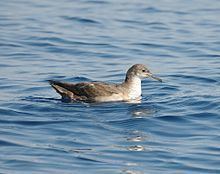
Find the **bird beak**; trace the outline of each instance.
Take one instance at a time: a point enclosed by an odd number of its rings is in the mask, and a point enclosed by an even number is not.
[[[162,79],[159,78],[152,75],[151,78],[152,78],[160,82],[162,82]]]
[[[152,77],[151,78],[156,80],[160,82],[162,82],[162,79],[159,78],[154,76],[152,73],[147,74],[150,76],[148,77]]]

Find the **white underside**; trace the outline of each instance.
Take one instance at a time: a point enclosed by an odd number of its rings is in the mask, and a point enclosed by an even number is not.
[[[122,95],[118,94],[114,94],[110,96],[103,96],[97,97],[96,96],[95,101],[101,102],[105,102],[118,101],[123,101],[124,99]]]
[[[134,99],[140,98],[142,92],[141,87],[141,79],[138,77],[133,77],[132,82],[130,82],[129,87],[129,94],[128,92],[129,99],[133,100]]]
[[[129,82],[128,89],[125,89],[127,90],[121,93],[114,94],[109,96],[103,96],[95,97],[95,99],[94,100],[98,102],[104,102],[119,101],[123,101],[136,100],[140,100],[141,98],[141,92],[142,94],[141,87],[141,79],[138,77],[133,77],[131,82],[130,80]]]

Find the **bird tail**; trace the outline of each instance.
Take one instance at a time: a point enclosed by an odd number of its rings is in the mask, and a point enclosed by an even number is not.
[[[66,89],[65,89],[64,85],[65,87],[64,83],[58,81],[50,80],[48,81],[50,85],[54,88],[57,93],[58,93],[62,96],[62,100],[69,101],[73,100],[73,96],[74,94],[70,91]]]

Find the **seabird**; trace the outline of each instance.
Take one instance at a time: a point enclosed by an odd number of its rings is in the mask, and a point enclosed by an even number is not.
[[[62,100],[69,101],[73,101],[94,102],[104,102],[119,101],[123,101],[140,100],[142,91],[141,88],[141,80],[145,78],[152,78],[161,82],[163,81],[159,78],[154,76],[153,75],[145,65],[141,64],[136,64],[131,67],[127,70],[125,81],[120,84],[113,84],[101,82],[89,82],[73,83],[69,83],[52,80],[49,80],[50,85],[62,96]]]

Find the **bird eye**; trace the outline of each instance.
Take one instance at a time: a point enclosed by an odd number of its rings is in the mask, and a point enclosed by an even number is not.
[[[144,70],[143,68],[142,72],[146,72],[145,68]]]

